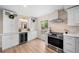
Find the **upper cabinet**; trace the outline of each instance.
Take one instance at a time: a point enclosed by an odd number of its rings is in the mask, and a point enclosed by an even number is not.
[[[68,14],[68,25],[73,26],[79,26],[79,6],[78,6],[71,8],[67,10]]]
[[[78,24],[76,25],[79,25],[79,5],[77,8],[76,6],[75,13],[75,20],[77,21],[74,21]]]

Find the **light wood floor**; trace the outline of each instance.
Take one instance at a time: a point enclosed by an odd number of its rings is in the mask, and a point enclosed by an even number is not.
[[[34,40],[29,42],[15,47],[7,49],[8,50],[3,51],[3,53],[55,53],[55,51],[51,49],[46,46],[44,41],[37,39]]]

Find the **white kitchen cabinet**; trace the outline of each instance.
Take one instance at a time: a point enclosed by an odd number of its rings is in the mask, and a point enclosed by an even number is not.
[[[34,22],[31,16],[30,19],[28,21],[28,29],[29,27],[30,31],[28,31],[28,41],[30,41],[36,38],[37,36],[37,19],[35,17],[34,21],[35,20]]]
[[[76,41],[75,45],[76,43],[76,52],[78,52],[79,54],[79,38],[77,36]]]
[[[74,9],[69,9],[68,11],[67,9],[68,15],[68,25],[74,26],[75,25],[74,21],[75,21],[74,15],[74,11],[73,13]]]
[[[69,36],[64,35],[63,46],[64,52],[69,53],[79,53],[79,37],[75,37]]]
[[[43,41],[47,42],[48,36],[48,34],[46,33],[42,33],[44,34],[40,34],[40,35],[41,40],[45,40]]]
[[[29,32],[28,33],[28,41],[30,41],[36,38],[37,38],[37,31],[31,31]]]
[[[78,25],[79,27],[79,7],[75,7],[75,18],[76,22],[75,20],[76,25]]]
[[[73,26],[79,26],[79,6],[72,8],[67,10],[68,14],[68,25]]]

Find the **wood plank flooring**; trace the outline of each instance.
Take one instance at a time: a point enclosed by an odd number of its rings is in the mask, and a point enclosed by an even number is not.
[[[55,53],[55,51],[51,49],[46,46],[44,41],[38,39],[34,39],[36,40],[33,40],[29,42],[15,47],[7,49],[8,50],[3,51],[3,53]]]

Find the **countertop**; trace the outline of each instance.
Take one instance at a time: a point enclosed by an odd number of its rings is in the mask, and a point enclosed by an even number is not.
[[[70,33],[68,34],[62,34],[66,36],[78,37],[79,37],[79,33]]]

